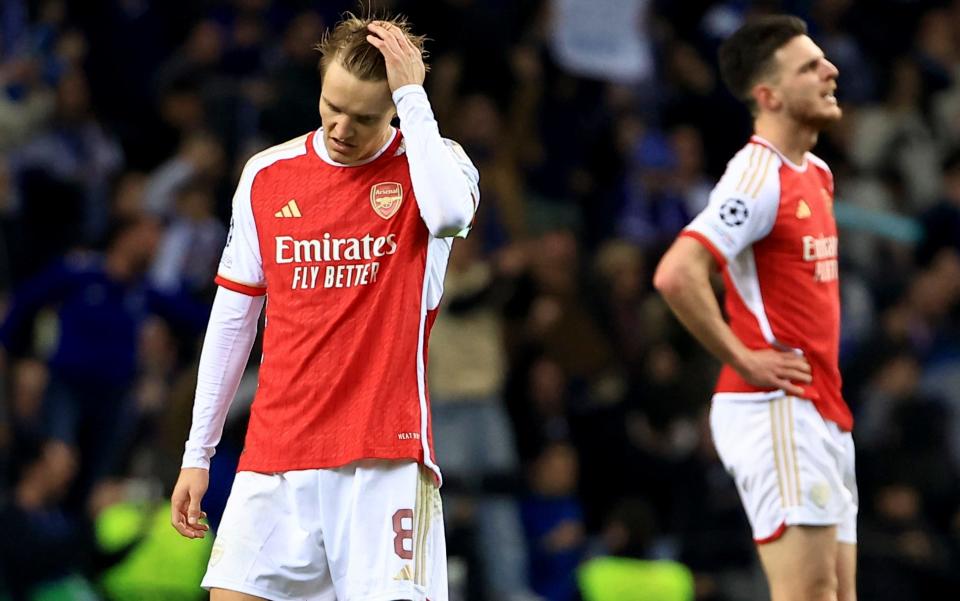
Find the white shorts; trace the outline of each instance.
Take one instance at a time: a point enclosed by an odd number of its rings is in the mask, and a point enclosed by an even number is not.
[[[391,601],[399,599],[418,601],[447,601],[446,553],[440,495],[432,472],[414,462],[367,460],[334,469],[301,470],[272,474],[241,472],[237,473],[202,583],[203,588],[221,588],[281,601]]]
[[[837,541],[856,544],[856,523],[858,507],[854,443],[850,433],[842,431],[835,423],[824,420],[810,401],[775,393],[747,394],[719,393],[714,396],[710,414],[711,431],[718,454],[726,469],[734,479],[757,544],[774,541],[791,525],[837,525]]]

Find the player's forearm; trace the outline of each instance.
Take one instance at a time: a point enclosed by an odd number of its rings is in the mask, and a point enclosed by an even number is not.
[[[219,287],[211,311],[211,315],[201,354],[191,430],[185,449],[182,467],[209,468],[210,460],[221,437],[228,410],[239,386],[256,335],[258,318],[264,302],[264,297],[252,297]]]
[[[722,362],[730,365],[737,369],[741,367],[748,350],[733,332],[724,320],[715,294],[710,284],[709,271],[700,265],[688,265],[680,263],[658,267],[655,285],[673,312],[688,331],[713,355]]]
[[[400,88],[394,92],[393,97],[397,106],[401,130],[404,136],[411,177],[422,217],[431,233],[437,237],[452,236],[470,225],[476,207],[471,183],[454,157],[453,152],[442,139],[428,99],[422,86],[409,85]]]

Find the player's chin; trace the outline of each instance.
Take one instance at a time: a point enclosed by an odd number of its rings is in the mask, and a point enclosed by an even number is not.
[[[817,129],[822,129],[830,126],[836,123],[841,119],[843,112],[839,106],[833,106],[808,117],[808,124]]]
[[[350,163],[354,160],[352,156],[335,150],[328,149],[328,153],[331,159],[339,163],[346,164]]]

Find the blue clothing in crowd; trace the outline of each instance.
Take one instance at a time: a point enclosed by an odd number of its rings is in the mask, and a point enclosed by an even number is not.
[[[0,329],[0,342],[12,353],[23,352],[31,339],[33,321],[40,311],[48,307],[57,307],[59,338],[49,364],[52,374],[72,380],[123,387],[133,382],[137,368],[137,352],[140,327],[150,315],[157,315],[165,319],[173,328],[198,333],[205,327],[209,309],[187,297],[157,292],[146,285],[142,279],[132,282],[117,281],[106,271],[103,256],[93,253],[71,255],[24,284],[16,291],[8,317]]]

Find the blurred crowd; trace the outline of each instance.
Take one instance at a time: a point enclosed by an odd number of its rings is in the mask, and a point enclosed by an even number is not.
[[[429,40],[428,91],[443,134],[460,142],[481,171],[481,208],[471,237],[454,245],[442,311],[431,338],[429,378],[448,532],[452,599],[614,600],[618,586],[630,586],[635,599],[751,601],[766,594],[736,490],[715,456],[705,419],[717,365],[677,324],[651,287],[652,268],[673,237],[704,205],[713,183],[750,134],[749,114],[721,87],[715,64],[716,46],[751,14],[787,11],[807,19],[813,37],[840,70],[838,95],[846,116],[815,148],[836,175],[844,319],[841,355],[845,394],[855,413],[860,489],[860,595],[874,601],[960,597],[960,1],[868,0],[396,0],[372,2],[373,7],[403,12]],[[255,152],[318,127],[318,56],[312,47],[353,0],[149,0],[3,0],[0,9],[0,376],[0,599],[196,599],[210,541],[185,541],[168,526],[168,501],[188,430],[197,360],[236,182],[243,163]],[[215,530],[242,446],[246,415],[254,393],[259,350],[255,348],[213,465],[205,509]]]

